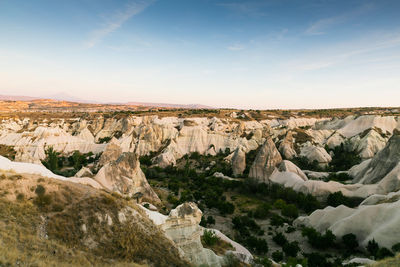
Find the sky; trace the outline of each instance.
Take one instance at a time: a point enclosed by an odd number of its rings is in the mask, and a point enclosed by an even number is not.
[[[122,0],[68,0],[63,1],[45,0],[0,0],[0,94],[34,96],[48,96],[63,92],[81,99],[106,102],[156,102],[186,104],[195,103],[217,107],[260,109],[357,107],[364,106],[400,106],[400,0],[306,0]]]

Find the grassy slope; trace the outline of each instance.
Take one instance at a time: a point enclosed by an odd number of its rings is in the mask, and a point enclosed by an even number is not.
[[[112,195],[89,187],[32,175],[16,175],[12,173],[1,173],[0,181],[0,266],[13,266],[17,265],[30,266],[103,266],[107,265],[120,266],[144,266],[151,264],[158,266],[189,266],[186,262],[180,259],[177,249],[173,246],[170,240],[166,239],[162,232],[143,215],[143,211],[134,204],[116,195]],[[46,194],[51,197],[51,202],[40,207],[34,203],[36,198],[35,189],[38,183],[46,188]],[[128,206],[136,215],[127,217],[127,221],[123,223],[118,220],[118,213]],[[97,217],[107,215],[113,220],[112,225],[108,225],[106,221],[100,221]],[[81,230],[83,223],[86,227],[86,231]]]

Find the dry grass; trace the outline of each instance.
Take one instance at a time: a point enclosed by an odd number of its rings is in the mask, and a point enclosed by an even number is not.
[[[215,253],[220,256],[224,256],[225,255],[227,251],[231,251],[234,250],[233,246],[229,243],[223,240],[219,239],[217,240],[215,244],[211,245],[211,246],[206,244],[203,239],[201,239],[203,247],[206,248],[210,249]]]
[[[7,158],[11,160],[14,160],[15,158],[16,152],[12,146],[8,146],[6,145],[0,144],[0,155]]]
[[[400,254],[397,254],[395,257],[389,258],[379,261],[376,263],[369,266],[376,267],[396,267],[400,266]]]
[[[16,175],[12,173],[1,173],[0,185],[0,265],[47,266],[138,266],[137,263],[153,266],[190,266],[187,262],[181,260],[178,251],[173,244],[147,217],[143,215],[143,211],[134,204],[115,194],[111,194],[85,186],[32,175],[26,175],[15,181],[8,178]],[[39,207],[34,204],[37,197],[34,191],[39,182],[45,189],[45,194],[51,197],[51,203]],[[125,215],[126,221],[118,219],[122,211]],[[9,191],[12,185],[12,191],[1,198],[2,192]],[[42,238],[47,235],[48,239]]]

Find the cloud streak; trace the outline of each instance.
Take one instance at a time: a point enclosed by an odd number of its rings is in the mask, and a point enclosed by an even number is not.
[[[231,51],[239,51],[244,49],[246,48],[242,45],[238,44],[234,44],[227,47],[227,49]]]
[[[313,71],[327,68],[335,66],[348,61],[352,57],[372,53],[378,51],[383,51],[389,49],[396,48],[400,47],[400,32],[386,36],[380,36],[380,38],[375,38],[375,39],[379,41],[373,41],[373,38],[369,38],[360,43],[350,45],[346,47],[333,51],[329,49],[321,53],[318,53],[311,58],[302,62],[297,62],[295,65],[297,70],[304,71]],[[320,60],[316,60],[317,57]]]
[[[111,15],[111,19],[100,28],[95,30],[90,33],[90,37],[84,44],[86,48],[91,48],[100,42],[108,35],[120,28],[127,21],[134,16],[139,14],[145,10],[149,6],[155,1],[153,0],[138,0],[128,3],[123,10],[116,11],[115,13]]]
[[[329,28],[346,22],[347,21],[353,18],[363,14],[371,10],[373,6],[371,5],[373,4],[366,4],[357,9],[354,10],[340,15],[321,19],[313,23],[306,29],[305,34],[308,35],[321,35],[326,33],[325,31]]]

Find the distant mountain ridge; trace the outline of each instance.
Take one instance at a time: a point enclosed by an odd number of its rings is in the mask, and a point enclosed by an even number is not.
[[[204,105],[200,104],[182,104],[162,103],[140,102],[104,102],[94,101],[82,99],[75,97],[63,92],[51,95],[39,97],[24,96],[10,95],[0,95],[0,101],[30,101],[42,99],[48,99],[60,101],[74,102],[78,103],[97,104],[123,105],[143,106],[147,107],[172,108],[197,109],[214,109],[214,107]]]

